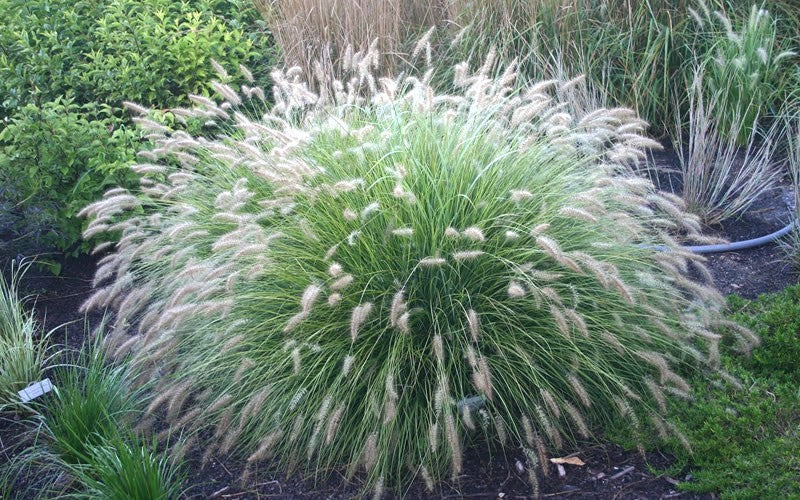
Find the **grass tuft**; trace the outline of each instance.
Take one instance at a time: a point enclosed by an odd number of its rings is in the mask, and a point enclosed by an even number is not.
[[[427,482],[460,476],[465,446],[526,446],[543,456],[617,419],[625,419],[639,432],[641,421],[653,415],[662,420],[652,388],[684,394],[690,391],[677,369],[711,363],[719,339],[721,298],[712,288],[687,276],[702,260],[676,248],[676,240],[699,237],[698,221],[629,170],[653,142],[641,135],[644,123],[626,108],[581,110],[570,98],[571,82],[517,83],[514,69],[497,68],[489,61],[474,72],[460,66],[457,92],[439,96],[430,84],[430,74],[377,81],[367,67],[355,65],[353,78],[323,85],[336,93],[312,94],[295,69],[275,72],[275,106],[265,109],[257,91],[231,96],[232,88],[219,88],[222,103],[203,98],[181,114],[215,121],[216,136],[195,136],[140,121],[156,133],[153,151],[158,163],[134,167],[142,176],[139,192],[114,190],[82,212],[90,219],[88,232],[105,225],[122,229],[122,238],[97,271],[98,289],[86,306],[124,309],[106,345],[111,352],[128,357],[157,388],[148,412],[165,410],[176,428],[190,416],[191,431],[213,431],[214,441],[202,443],[207,452],[237,453],[253,462],[273,458],[290,470],[298,466],[319,473],[340,469],[348,477],[363,474],[365,488],[394,490],[425,470]],[[482,400],[486,425],[479,427],[465,401]],[[744,351],[758,341],[735,330]],[[667,219],[677,231],[668,236],[656,222]],[[655,251],[654,245],[666,245],[672,252]]]
[[[6,409],[13,409],[19,402],[18,391],[41,379],[47,354],[47,336],[40,336],[36,322],[32,314],[24,309],[19,296],[19,284],[28,266],[24,265],[12,267],[10,280],[0,274],[0,412]]]
[[[52,394],[45,395],[30,405],[37,413],[27,421],[28,432],[21,437],[28,446],[19,453],[3,468],[2,479],[20,495],[68,496],[117,499],[176,499],[181,493],[182,474],[178,458],[171,458],[163,451],[159,451],[156,444],[134,433],[130,426],[142,414],[143,392],[131,386],[134,373],[127,365],[109,366],[102,350],[95,346],[83,351],[72,365],[57,367],[53,376],[56,386]]]

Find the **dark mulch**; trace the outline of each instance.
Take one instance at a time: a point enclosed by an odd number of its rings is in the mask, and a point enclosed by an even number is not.
[[[674,459],[657,452],[641,455],[636,451],[624,450],[615,445],[586,443],[575,455],[585,462],[584,466],[565,465],[565,475],[560,477],[555,466],[551,464],[548,477],[541,479],[541,493],[548,498],[617,498],[621,499],[714,498],[713,495],[698,495],[677,491],[676,482],[692,479],[687,470],[672,478],[652,472],[668,468]],[[195,450],[188,455],[189,475],[188,485],[190,498],[330,498],[350,498],[358,494],[358,485],[349,483],[335,473],[327,477],[318,478],[295,475],[288,477],[268,468],[253,471],[246,486],[239,485],[244,464],[232,459],[213,459],[202,471],[199,465],[200,450]],[[31,270],[23,282],[25,292],[36,299],[30,303],[46,330],[53,330],[51,339],[55,344],[77,348],[85,341],[85,317],[78,311],[80,304],[89,296],[96,259],[86,257],[65,261],[60,276],[54,276],[42,271]],[[511,451],[505,456],[488,456],[477,447],[466,454],[463,473],[455,482],[439,485],[434,492],[427,492],[422,484],[415,484],[400,494],[412,498],[521,498],[530,494],[523,453]],[[751,298],[765,292],[778,291],[798,281],[798,276],[786,262],[781,248],[774,244],[750,250],[708,256],[708,263],[718,288],[724,293],[736,293]],[[710,230],[732,241],[752,238],[777,230],[790,219],[792,200],[790,188],[784,184],[774,192],[758,201],[744,218]],[[9,451],[17,441],[21,426],[12,420],[0,420],[0,462],[10,459]],[[88,325],[97,326],[102,316],[94,313],[88,319]]]
[[[540,479],[541,495],[545,498],[606,499],[663,499],[670,498],[693,499],[711,499],[714,495],[698,495],[676,490],[677,481],[691,478],[685,471],[675,478],[656,474],[649,471],[665,469],[673,463],[673,459],[657,452],[642,456],[637,452],[624,450],[616,445],[587,443],[574,455],[584,462],[584,466],[564,465],[564,476],[560,478],[557,466],[550,464],[547,476]],[[269,470],[255,471],[250,475],[247,488],[240,486],[241,463],[213,460],[203,471],[201,481],[196,481],[189,492],[190,498],[310,498],[340,499],[351,498],[359,494],[357,485],[349,484],[339,476],[321,479],[315,482],[313,477],[287,477]],[[433,492],[427,491],[422,483],[418,482],[396,495],[410,498],[500,498],[517,499],[530,497],[531,488],[527,480],[526,464],[522,451],[510,452],[504,456],[489,456],[479,449],[471,449],[465,457],[463,472],[455,482],[446,482],[437,486]]]
[[[776,292],[800,281],[797,269],[788,261],[786,251],[778,244],[774,243],[742,251],[708,254],[706,264],[714,277],[715,285],[723,294],[737,294],[747,298],[754,298],[763,293]],[[756,200],[742,217],[736,220],[729,220],[718,226],[706,228],[706,233],[723,238],[731,242],[743,241],[763,236],[779,230],[792,221],[794,212],[794,195],[790,179],[786,177],[778,183],[777,187]],[[668,148],[664,151],[655,153],[652,157],[650,165],[655,168],[654,182],[663,190],[680,193],[682,188],[677,170],[680,166],[675,152]]]
[[[43,331],[50,332],[50,339],[53,344],[72,348],[80,349],[86,339],[87,328],[99,325],[103,316],[102,312],[93,311],[87,316],[79,311],[81,305],[92,294],[92,283],[97,259],[88,255],[79,258],[67,259],[62,262],[61,272],[56,276],[46,269],[30,268],[26,273],[22,285],[27,302],[31,304]]]
[[[743,251],[714,254],[708,255],[708,265],[715,279],[715,284],[722,293],[727,294],[735,293],[748,298],[754,298],[763,293],[779,291],[790,285],[798,283],[800,279],[798,272],[787,259],[786,250],[777,244],[769,244],[764,246]],[[792,219],[794,196],[790,185],[782,184],[775,189],[755,202],[747,213],[739,220],[727,221],[719,228],[712,228],[716,233],[730,241],[742,241],[766,235],[785,227]]]

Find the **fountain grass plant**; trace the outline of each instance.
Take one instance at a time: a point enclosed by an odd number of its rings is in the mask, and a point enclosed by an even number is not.
[[[98,340],[93,347],[87,347],[75,358],[75,364],[53,368],[56,386],[52,392],[30,403],[34,415],[23,423],[27,429],[18,442],[26,447],[11,455],[9,462],[0,467],[1,482],[14,491],[14,497],[37,498],[69,497],[148,500],[178,498],[182,491],[182,474],[179,455],[170,456],[151,439],[147,439],[133,430],[132,425],[144,410],[145,398],[144,388],[131,386],[135,374],[128,365],[110,366]]]
[[[785,252],[787,261],[800,268],[800,224],[797,222],[800,218],[800,113],[796,113],[785,120],[785,126],[787,130],[788,144],[788,168],[792,183],[794,195],[794,208],[791,212],[795,225],[790,234],[781,243],[782,248]],[[800,99],[796,102],[800,103]]]
[[[247,458],[244,481],[261,460],[274,460],[285,469],[356,474],[378,495],[420,477],[430,489],[447,474],[457,481],[467,447],[523,447],[533,488],[537,489],[537,471],[547,473],[547,454],[622,418],[628,420],[632,433],[676,432],[664,415],[666,392],[689,398],[691,389],[676,372],[676,366],[717,366],[721,327],[731,325],[721,316],[722,301],[699,257],[679,249],[676,238],[702,239],[697,218],[683,211],[679,197],[657,192],[647,180],[630,175],[629,164],[655,143],[642,135],[646,124],[627,109],[603,109],[567,114],[569,96],[581,79],[517,84],[513,66],[495,71],[491,58],[473,74],[464,62],[455,68],[454,93],[438,96],[429,84],[430,75],[375,79],[370,73],[378,59],[369,51],[352,55],[353,78],[317,87],[334,91],[312,94],[295,69],[274,72],[274,106],[266,106],[263,91],[244,84],[238,94],[223,69],[215,86],[223,102],[192,95],[196,107],[171,111],[188,123],[204,123],[208,132],[192,135],[153,120],[147,109],[128,103],[154,143],[135,170],[142,176],[138,193],[116,188],[81,213],[91,219],[85,236],[106,232],[121,236],[113,251],[101,260],[95,279],[97,291],[83,307],[112,307],[117,315],[106,349],[130,361],[156,389],[148,412],[165,415],[174,430],[197,431],[204,455],[234,453]],[[746,329],[735,329],[736,345],[747,352],[757,340]],[[688,274],[693,268],[706,282],[695,282]]]
[[[709,47],[697,57],[705,67],[705,81],[707,96],[719,96],[720,105],[716,112],[719,129],[741,146],[748,146],[764,115],[778,112],[790,90],[792,83],[791,67],[797,55],[793,50],[782,50],[778,30],[778,23],[766,9],[755,4],[751,7],[749,15],[735,26],[733,21],[721,11],[711,12],[703,1],[699,1],[700,11],[691,11],[699,26],[708,30],[705,35],[710,38]]]
[[[749,120],[745,116],[727,121],[725,117],[731,112],[729,97],[724,91],[717,91],[708,95],[705,88],[707,76],[703,69],[697,67],[693,83],[688,90],[690,106],[688,122],[677,120],[671,135],[680,168],[681,194],[689,210],[700,217],[703,222],[710,225],[741,217],[754,202],[774,188],[785,173],[784,162],[779,159],[779,146],[786,141],[785,120],[777,120],[763,132],[751,125],[759,119]],[[742,137],[747,138],[743,148],[737,143]]]
[[[47,354],[46,340],[48,335],[41,336],[37,335],[37,323],[33,315],[24,309],[19,296],[19,281],[27,269],[27,263],[19,267],[15,265],[11,270],[11,278],[7,280],[0,274],[0,411],[9,408],[14,408],[19,401],[18,391],[41,378]]]
[[[797,8],[788,0],[770,0],[753,5],[739,0],[488,0],[480,2],[457,0],[417,3],[398,0],[337,2],[329,0],[253,0],[271,29],[284,62],[300,66],[308,79],[320,71],[339,72],[348,45],[365,52],[372,43],[382,51],[381,75],[391,75],[418,61],[422,56],[440,61],[481,61],[493,47],[505,63],[519,57],[519,73],[536,80],[582,73],[613,103],[629,106],[650,121],[657,135],[667,135],[676,119],[686,118],[688,102],[673,103],[675,94],[683,96],[690,85],[694,69],[687,61],[698,61],[708,66],[710,92],[724,92],[727,98],[724,109],[723,132],[730,128],[733,118],[746,120],[737,140],[744,145],[752,128],[761,126],[754,118],[774,113],[792,89],[792,53],[787,51],[798,44]],[[448,92],[450,64],[439,64],[434,80],[438,89]],[[432,42],[432,51],[414,51],[415,39],[424,32]]]

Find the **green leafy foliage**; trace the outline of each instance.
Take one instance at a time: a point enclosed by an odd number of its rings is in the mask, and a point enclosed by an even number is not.
[[[79,104],[97,102],[119,107],[123,99],[164,108],[181,104],[187,93],[208,93],[210,58],[216,58],[227,67],[236,68],[240,64],[252,66],[256,75],[264,75],[269,65],[269,37],[263,34],[257,14],[248,2],[232,0],[174,2],[165,0],[105,0],[100,2],[55,0],[1,0],[0,13],[7,21],[0,30],[0,93],[3,97],[0,107],[0,117],[8,117],[18,108],[32,102],[41,104],[61,96],[72,97]]]
[[[738,359],[742,366],[756,377],[784,382],[795,383],[800,390],[800,315],[800,286],[793,286],[780,293],[765,295],[754,301],[746,301],[733,295],[729,300],[729,305],[733,312],[733,318],[750,327],[753,331],[761,336],[762,342],[761,346],[753,352],[749,359]]]
[[[7,243],[4,253],[25,253],[53,249],[73,254],[87,250],[80,242],[81,222],[74,217],[77,210],[110,184],[125,184],[119,168],[132,162],[134,135],[129,118],[121,109],[123,99],[164,110],[186,104],[187,93],[208,94],[212,57],[233,69],[245,64],[262,81],[270,62],[270,38],[265,35],[255,10],[245,1],[204,0],[175,2],[164,0],[129,1],[0,0],[0,17],[6,20],[0,30],[0,179],[4,185],[0,190],[0,234]]]
[[[244,30],[229,25],[222,16],[242,6],[220,2],[216,6],[200,1],[199,5],[162,1],[132,2],[128,0],[110,1],[93,27],[91,48],[85,54],[85,63],[80,75],[80,84],[95,93],[100,101],[119,104],[124,100],[164,107],[182,103],[188,93],[209,94],[212,74],[211,59],[215,59],[227,67],[236,68],[241,64],[263,67],[263,62],[258,61],[258,48]],[[216,14],[212,7],[224,8]]]
[[[81,243],[81,222],[75,215],[87,201],[95,198],[111,185],[122,184],[126,186],[131,179],[126,166],[133,160],[138,133],[124,122],[112,116],[109,107],[90,104],[80,106],[69,100],[58,99],[41,105],[29,104],[18,109],[0,133],[0,192],[6,208],[6,219],[16,216],[11,225],[16,237],[41,248],[53,248],[76,253],[89,247],[86,242]]]

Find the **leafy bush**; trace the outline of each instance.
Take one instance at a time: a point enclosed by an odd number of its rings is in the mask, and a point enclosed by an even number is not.
[[[8,216],[16,215],[20,219],[13,222],[12,228],[25,243],[43,248],[53,248],[75,252],[90,247],[85,242],[81,247],[81,221],[75,215],[80,208],[112,185],[120,184],[127,185],[130,175],[127,167],[133,159],[137,133],[119,120],[109,116],[111,110],[89,104],[80,106],[69,100],[58,99],[40,106],[30,104],[18,109],[0,133],[0,179],[3,198],[17,202],[9,208]]]
[[[458,95],[437,96],[424,80],[409,77],[380,82],[381,90],[369,91],[372,76],[362,71],[375,56],[367,51],[350,62],[363,73],[332,96],[316,97],[297,79],[300,69],[275,73],[276,105],[255,122],[239,111],[262,105],[258,88],[240,96],[225,84],[215,84],[225,103],[195,97],[196,106],[180,115],[210,117],[219,135],[213,142],[144,118],[139,123],[160,135],[147,163],[133,168],[143,176],[140,194],[117,188],[84,210],[91,234],[113,225],[126,227],[115,252],[104,259],[95,278],[102,286],[83,307],[116,307],[118,323],[107,347],[118,356],[127,354],[161,386],[148,410],[164,407],[175,427],[210,431],[205,453],[239,451],[253,464],[272,455],[290,469],[300,464],[324,472],[341,466],[351,476],[363,466],[377,492],[419,475],[431,486],[449,468],[458,476],[465,440],[491,447],[523,445],[529,454],[532,484],[547,452],[622,417],[637,431],[645,417],[668,427],[659,412],[666,391],[688,396],[689,389],[674,367],[716,362],[719,294],[684,274],[699,258],[678,249],[664,227],[699,238],[697,220],[679,209],[680,199],[656,193],[646,180],[618,175],[653,142],[639,134],[644,126],[629,109],[597,110],[582,116],[567,115],[557,96],[568,96],[576,81],[515,88],[513,69],[492,80],[490,63],[471,76],[465,63],[456,68]],[[747,351],[755,338],[737,329],[739,347]],[[655,244],[667,244],[673,252],[656,252]]]
[[[232,1],[105,0],[101,2],[53,0],[0,0],[0,16],[7,21],[0,30],[0,149],[0,179],[13,183],[0,189],[0,205],[9,215],[0,222],[0,233],[11,233],[9,254],[55,249],[75,254],[88,248],[78,246],[81,224],[74,216],[76,209],[95,197],[111,183],[120,184],[119,167],[132,161],[132,143],[138,138],[121,110],[122,99],[134,99],[165,110],[189,102],[184,99],[188,93],[207,94],[211,57],[235,69],[242,62],[254,68],[256,78],[262,79],[270,62],[270,38],[265,36],[256,12],[248,2]]]
[[[102,103],[118,108],[123,99],[135,99],[163,108],[179,105],[188,93],[204,93],[211,90],[207,87],[209,59],[214,57],[230,68],[244,63],[260,71],[256,75],[264,75],[269,65],[269,37],[263,36],[254,8],[247,1],[201,0],[182,2],[155,0],[135,2],[128,0],[107,0],[100,2],[53,0],[1,0],[0,12],[7,21],[0,32],[0,45],[5,49],[0,57],[0,95],[5,96],[0,106],[0,118],[11,116],[16,109],[30,103],[41,105],[62,96],[72,97],[78,105],[93,102]]]
[[[124,99],[164,107],[177,105],[190,93],[206,94],[211,90],[207,83],[212,76],[211,60],[215,59],[228,67],[236,68],[241,64],[251,64],[260,70],[268,61],[262,39],[258,46],[240,27],[231,26],[223,17],[242,7],[242,2],[220,2],[209,6],[207,2],[183,3],[158,1],[134,2],[127,0],[116,0],[109,3],[93,28],[91,49],[85,53],[85,64],[80,76],[82,87],[93,92],[99,100],[120,105]]]
[[[12,268],[10,280],[7,280],[0,273],[0,411],[13,406],[12,402],[18,402],[19,398],[17,392],[28,385],[41,379],[46,352],[45,344],[46,338],[38,337],[36,321],[30,313],[24,310],[18,295],[18,283],[26,268]]]

